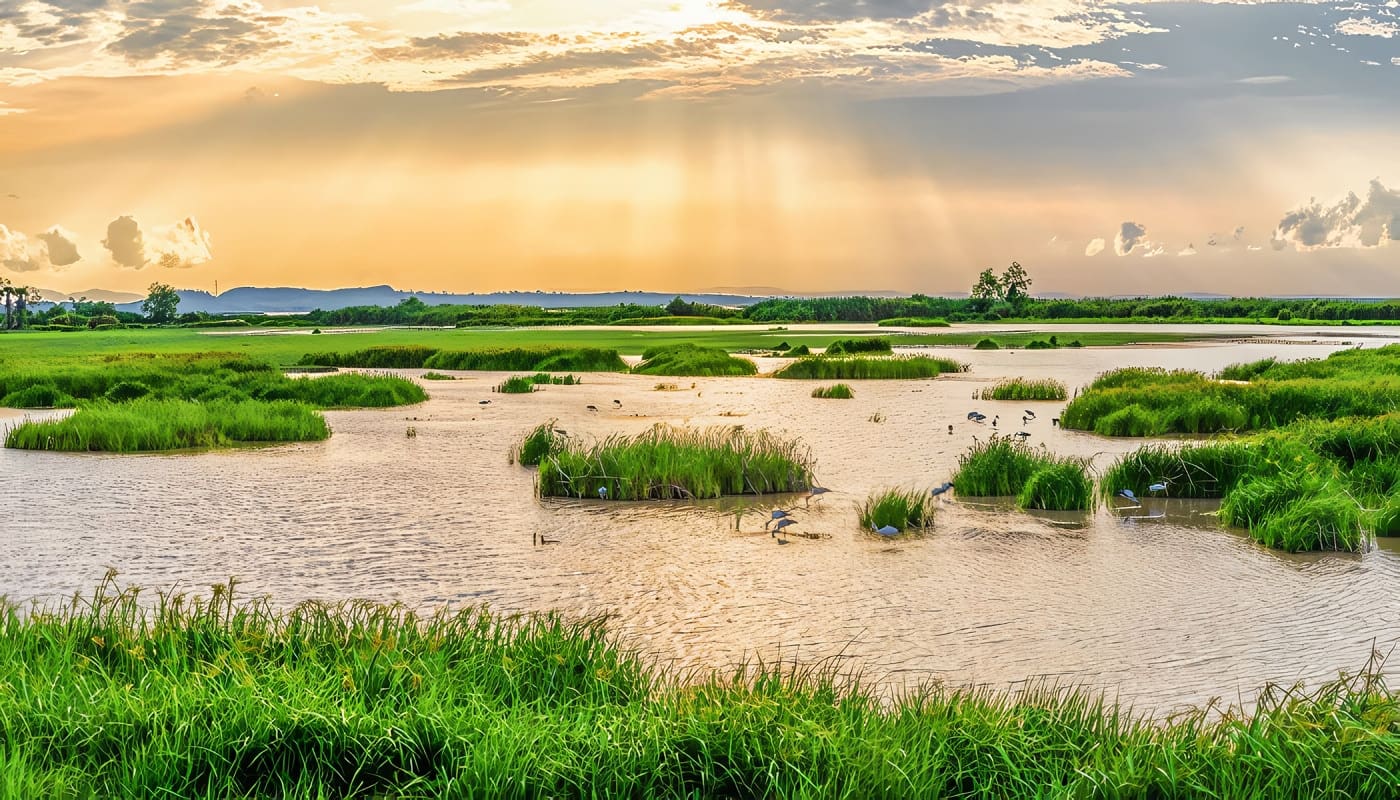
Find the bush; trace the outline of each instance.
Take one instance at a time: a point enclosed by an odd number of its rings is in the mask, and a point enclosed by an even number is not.
[[[810,355],[810,349],[808,345],[804,344],[800,344],[786,351],[786,356],[791,357],[798,357]]]
[[[997,350],[1001,349],[999,344],[995,340],[988,338],[983,338],[974,345],[974,349],[979,350]]]
[[[871,338],[834,340],[825,349],[825,354],[829,356],[836,355],[851,355],[877,353],[887,354],[893,352],[889,339],[880,337]]]
[[[49,408],[72,407],[75,403],[75,399],[49,384],[35,384],[11,392],[0,399],[0,406],[12,408]]]

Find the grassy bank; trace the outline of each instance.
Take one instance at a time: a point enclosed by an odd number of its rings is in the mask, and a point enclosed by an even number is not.
[[[752,360],[732,356],[723,349],[699,346],[692,344],[679,344],[652,348],[644,351],[642,361],[631,370],[634,374],[661,376],[709,376],[747,376],[756,374],[757,368]]]
[[[1062,426],[1113,436],[1142,436],[1270,430],[1304,418],[1333,419],[1354,416],[1371,417],[1400,410],[1400,346],[1392,345],[1376,349],[1342,351],[1327,358],[1284,363],[1271,360],[1227,367],[1216,380],[1197,372],[1134,368],[1112,371],[1099,377],[1064,409]]]
[[[249,443],[316,441],[327,439],[331,432],[323,416],[304,404],[285,401],[261,402],[254,401],[197,403],[184,401],[143,399],[124,403],[96,402],[63,419],[44,421],[26,421],[9,430],[4,445],[10,448],[78,452],[95,451],[125,453],[220,447]]]
[[[563,435],[551,426],[534,429],[517,449],[517,458],[522,464],[539,463],[537,486],[541,496],[598,498],[602,489],[609,500],[682,499],[706,499],[729,495],[779,493],[805,491],[811,487],[812,459],[809,451],[797,441],[785,439],[764,431],[753,432],[738,428],[682,429],[660,424],[634,437],[616,435],[591,443]]]
[[[946,320],[941,318],[921,317],[898,317],[880,320],[877,324],[881,327],[950,327],[950,323]]]
[[[812,356],[798,359],[775,373],[777,378],[842,380],[859,379],[907,379],[930,378],[948,372],[961,372],[967,370],[967,365],[950,359],[925,356],[902,356],[892,357]]]
[[[959,457],[959,467],[951,480],[956,485],[961,496],[1016,496],[1018,506],[1025,509],[1058,510],[1092,510],[1097,502],[1087,460],[1056,456],[1041,448],[1037,449],[1008,437],[993,435],[990,439],[978,442]]]
[[[494,348],[473,350],[446,350],[420,345],[372,347],[353,351],[306,353],[297,361],[299,365],[369,368],[424,368],[438,370],[562,372],[623,371],[627,367],[615,350],[581,347]]]
[[[678,675],[636,656],[597,623],[549,616],[506,618],[476,608],[421,618],[398,606],[305,603],[288,612],[234,599],[230,587],[217,585],[211,598],[141,596],[105,583],[93,597],[51,612],[0,617],[0,785],[13,797],[684,797],[935,798],[1110,797],[1391,798],[1400,788],[1400,703],[1374,671],[1305,691],[1269,687],[1249,714],[1189,710],[1155,722],[1085,692],[1034,689],[1016,695],[928,686],[908,690],[886,705],[872,689],[828,669],[765,663],[722,673]]]

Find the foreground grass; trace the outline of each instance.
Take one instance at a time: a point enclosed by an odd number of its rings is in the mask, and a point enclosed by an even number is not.
[[[935,377],[943,373],[967,371],[967,365],[950,359],[925,356],[870,357],[848,356],[811,356],[798,359],[775,373],[776,378],[803,379],[914,379]]]
[[[924,685],[883,704],[873,690],[828,668],[762,663],[724,673],[677,675],[637,657],[595,621],[567,621],[557,616],[501,617],[476,608],[420,618],[400,606],[306,603],[286,612],[234,599],[232,586],[216,586],[208,599],[120,591],[110,577],[91,597],[49,612],[0,615],[0,785],[14,797],[692,797],[1030,798],[1035,797],[1392,798],[1400,789],[1400,703],[1374,670],[1311,690],[1265,688],[1253,713],[1189,710],[1155,723],[1085,692],[1041,688],[1016,695]]]
[[[94,451],[125,453],[223,447],[245,443],[319,441],[328,438],[331,432],[323,416],[307,405],[286,401],[216,401],[207,403],[167,400],[139,400],[123,403],[97,402],[65,418],[45,421],[28,420],[7,431],[4,445],[10,448],[77,452]]]
[[[782,438],[764,431],[753,432],[738,428],[682,429],[660,424],[634,437],[615,435],[591,444],[562,434],[548,424],[532,430],[517,449],[516,458],[523,464],[539,464],[537,487],[541,496],[634,500],[655,499],[706,499],[729,495],[803,492],[812,486],[812,459],[809,451],[797,441]]]

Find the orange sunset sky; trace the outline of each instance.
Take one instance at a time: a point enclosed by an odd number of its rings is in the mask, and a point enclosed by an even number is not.
[[[0,277],[57,291],[140,290],[156,279],[184,288],[290,285],[322,288],[389,283],[401,288],[448,291],[775,288],[793,292],[966,290],[981,268],[1021,261],[1041,292],[1400,295],[1400,3],[1304,3],[922,2],[918,0],[593,0],[421,0],[411,3],[177,0],[0,0]]]

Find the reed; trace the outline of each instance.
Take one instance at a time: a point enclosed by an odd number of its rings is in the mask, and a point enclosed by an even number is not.
[[[827,399],[854,399],[854,394],[853,390],[848,384],[840,383],[827,386],[814,388],[811,393],[812,398]]]
[[[919,356],[874,357],[844,356],[835,357],[815,356],[798,359],[774,374],[777,378],[798,379],[850,380],[857,379],[914,379],[935,377],[943,373],[967,371],[968,366],[950,359]]]
[[[978,441],[958,458],[959,467],[952,480],[961,496],[1017,496],[1033,474],[1044,467],[1051,465],[1054,460],[1043,448],[1037,449],[1011,438],[994,434],[990,439]]]
[[[663,376],[747,376],[756,374],[757,368],[753,361],[732,356],[723,349],[685,343],[648,349],[643,354],[643,360],[631,370],[635,374]]]
[[[5,437],[6,448],[78,452],[93,451],[124,453],[224,447],[244,443],[316,441],[327,439],[331,432],[322,415],[306,405],[292,402],[221,402],[204,403],[145,399],[122,403],[94,402],[63,419],[40,421],[28,420],[11,429]]]
[[[1017,401],[1057,401],[1067,399],[1068,393],[1065,383],[1052,379],[1027,379],[1018,377],[1000,382],[982,394],[983,399]]]
[[[919,530],[933,527],[936,504],[926,490],[894,488],[878,491],[870,495],[859,509],[860,526],[867,531],[890,525],[901,531]]]
[[[537,385],[577,385],[582,383],[582,379],[571,374],[565,375],[552,375],[548,373],[541,372],[530,376],[531,382]]]
[[[943,318],[921,317],[897,317],[880,320],[877,324],[882,327],[950,327],[950,323]]]
[[[418,345],[398,345],[394,346],[377,346],[354,351],[311,353],[305,355],[296,363],[306,365],[378,369],[415,369],[427,366],[427,361],[440,351],[436,348]]]
[[[778,493],[805,491],[812,485],[812,459],[809,450],[798,442],[764,431],[751,432],[739,427],[716,427],[704,429],[681,429],[662,424],[633,437],[616,435],[589,444],[569,436],[541,459],[537,484],[541,496],[596,498],[602,488],[611,500],[680,499],[706,499],[729,495]]]
[[[615,349],[548,347],[526,348],[522,347],[459,351],[439,351],[427,359],[424,366],[434,369],[496,371],[559,372],[624,372],[627,368]]]
[[[419,376],[422,380],[443,381],[450,381],[457,380],[455,376],[433,371],[428,371]]]
[[[1220,441],[1179,447],[1163,444],[1146,445],[1118,459],[1101,475],[1100,488],[1104,497],[1110,497],[1125,489],[1146,497],[1150,485],[1163,483],[1167,485],[1166,496],[1182,498],[1220,498],[1247,476],[1257,473],[1264,463],[1261,450],[1243,442]]]
[[[1030,476],[1017,494],[1017,506],[1024,509],[1075,511],[1089,511],[1094,509],[1097,501],[1087,459],[1061,458],[1036,470]]]
[[[0,721],[0,790],[13,797],[745,797],[1010,798],[1055,797],[1393,798],[1400,753],[1400,699],[1386,686],[1380,663],[1312,688],[1267,685],[1250,711],[1210,705],[1155,720],[1083,690],[1039,684],[1014,693],[927,683],[888,696],[828,663],[756,662],[727,671],[683,673],[638,656],[596,619],[572,620],[555,615],[508,617],[478,607],[421,616],[403,606],[308,602],[285,609],[236,597],[233,581],[203,597],[119,587],[111,576],[90,596],[53,608],[0,613]]]

